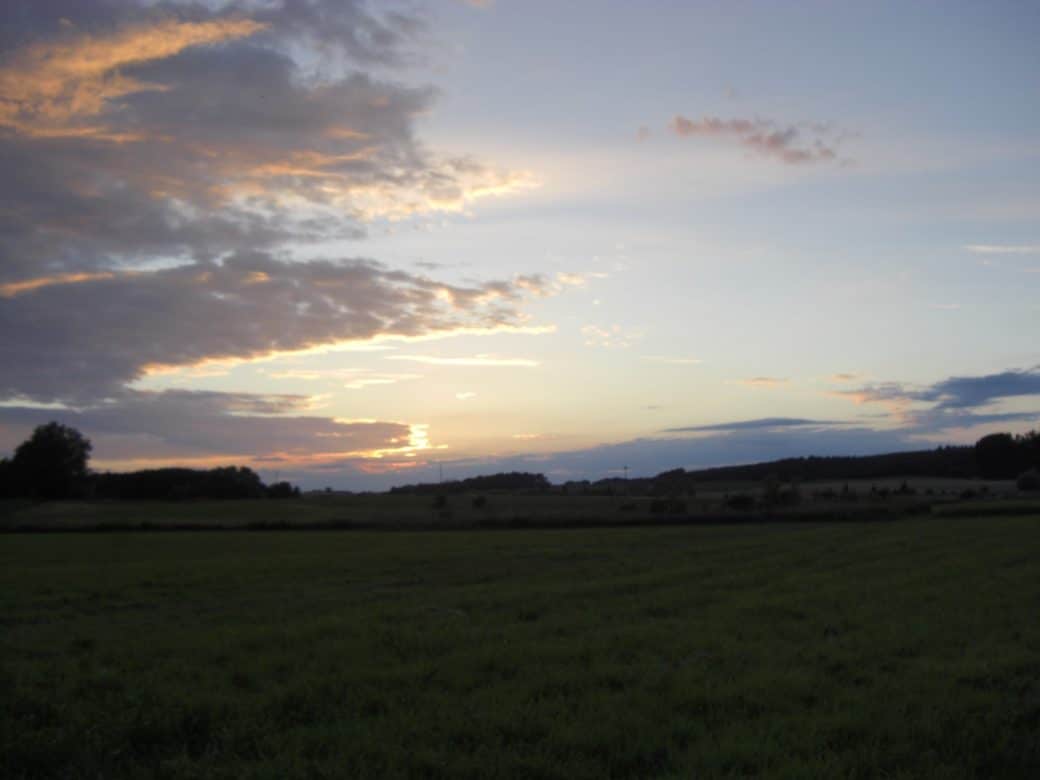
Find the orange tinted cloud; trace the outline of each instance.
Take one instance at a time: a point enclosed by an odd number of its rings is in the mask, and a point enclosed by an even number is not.
[[[73,284],[97,280],[112,279],[115,275],[110,272],[100,272],[96,273],[73,273],[56,275],[48,277],[42,277],[4,284],[0,285],[0,297],[10,298],[46,287],[57,285]]]
[[[101,114],[108,102],[132,93],[163,88],[120,74],[119,67],[170,57],[191,46],[211,44],[252,35],[266,26],[248,19],[217,19],[199,22],[164,21],[157,24],[130,26],[108,36],[85,35],[33,45],[16,55],[12,63],[0,71],[0,92],[5,98],[0,104],[0,123],[28,135],[86,135],[112,141],[112,136],[105,128],[77,125],[75,121]]]

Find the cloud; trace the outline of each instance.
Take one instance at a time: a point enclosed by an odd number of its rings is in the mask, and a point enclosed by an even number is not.
[[[1023,255],[1040,254],[1040,244],[1036,245],[1002,245],[980,244],[974,244],[970,245],[965,245],[964,249],[969,252],[977,254],[992,255]]]
[[[288,462],[305,463],[350,457],[363,459],[387,451],[407,452],[412,446],[412,426],[398,422],[338,422],[329,418],[302,414],[310,405],[308,396],[219,393],[179,390],[159,392],[127,392],[115,403],[101,403],[77,409],[60,410],[0,405],[0,445],[10,450],[37,425],[56,418],[83,431],[95,443],[94,458],[98,465],[126,463],[211,463],[244,462],[276,457]]]
[[[390,66],[408,61],[407,44],[421,36],[422,17],[388,7],[382,14],[355,0],[281,0],[211,4],[55,0],[45,3],[13,0],[0,6],[0,165],[0,284],[17,284],[172,261],[213,260],[237,251],[296,250],[316,241],[361,237],[369,220],[466,209],[475,201],[534,185],[530,173],[496,169],[462,154],[436,154],[416,140],[415,120],[433,108],[437,90],[378,78],[358,66]]]
[[[1040,420],[1040,412],[1018,411],[1013,412],[985,411],[986,406],[1005,399],[1040,396],[1040,366],[1022,370],[1012,370],[980,376],[954,376],[929,385],[920,386],[897,382],[886,382],[867,385],[858,388],[833,392],[832,394],[850,399],[859,404],[882,404],[888,406],[905,426],[916,431],[939,431],[985,424]],[[929,408],[920,408],[923,403]]]
[[[750,378],[739,380],[740,384],[757,387],[777,387],[789,383],[789,379],[783,378],[764,376],[759,376]]]
[[[252,359],[339,343],[391,336],[414,337],[455,332],[507,328],[523,322],[514,304],[521,293],[506,282],[474,287],[450,286],[364,260],[285,262],[260,254],[234,256],[221,263],[198,262],[159,271],[126,273],[69,284],[46,286],[7,300],[0,310],[0,362],[6,367],[0,379],[0,397],[28,397],[43,400],[105,397],[161,366],[188,366],[209,360]]]
[[[646,355],[642,356],[644,360],[672,365],[694,365],[701,364],[703,361],[697,358],[677,356]]]
[[[10,0],[0,4],[0,303],[0,434],[16,444],[33,425],[57,415],[93,436],[101,463],[240,461],[305,465],[314,471],[402,468],[430,443],[425,426],[398,422],[339,421],[313,414],[320,397],[144,390],[138,381],[164,371],[187,383],[239,363],[334,349],[381,349],[381,339],[417,340],[464,333],[545,332],[552,329],[529,322],[521,309],[529,296],[553,294],[561,285],[536,274],[452,284],[431,278],[434,268],[412,274],[351,253],[331,255],[325,246],[365,238],[370,222],[468,210],[478,201],[537,185],[532,173],[489,165],[462,152],[429,149],[418,136],[418,122],[437,105],[438,88],[404,81],[432,43],[424,12],[411,4],[352,0],[46,0]],[[365,370],[305,377],[301,368],[293,379],[334,383],[351,390],[419,378],[419,374]]]
[[[608,348],[626,348],[638,341],[644,336],[640,330],[626,329],[617,324],[608,326],[588,325],[582,327],[581,331],[586,346]]]
[[[762,156],[774,158],[788,164],[839,163],[838,148],[846,136],[824,123],[802,123],[794,125],[782,125],[772,120],[739,118],[729,119],[707,116],[697,119],[691,119],[677,114],[669,124],[669,129],[676,135],[683,138],[693,138],[697,137],[733,140],[740,145]]]
[[[662,433],[719,432],[749,430],[765,430],[769,431],[790,428],[818,428],[838,426],[849,424],[840,421],[818,420],[798,418],[792,418],[772,417],[716,424],[670,428],[663,430]]]
[[[850,382],[860,378],[861,374],[851,373],[835,373],[830,376],[830,379],[835,382]]]
[[[539,362],[531,359],[498,357],[491,355],[481,354],[476,356],[456,357],[450,357],[419,355],[398,355],[386,356],[388,360],[408,361],[431,365],[446,366],[491,367],[537,367]]]
[[[835,394],[852,398],[860,403],[893,402],[926,402],[935,404],[937,409],[964,409],[984,406],[996,400],[1020,396],[1040,395],[1040,366],[1022,370],[1012,370],[980,376],[963,376],[951,377],[927,386],[916,386],[895,382],[878,383],[847,391],[839,391]]]
[[[106,36],[83,34],[38,43],[15,52],[14,56],[0,71],[0,126],[31,136],[56,137],[91,137],[119,142],[138,140],[139,136],[133,131],[120,131],[90,123],[105,111],[107,104],[133,94],[148,91],[162,91],[164,87],[125,75],[122,69],[141,63],[169,58],[190,47],[248,37],[265,28],[264,24],[248,19],[218,18],[199,22],[168,19],[150,24],[128,26]]]
[[[462,401],[471,400],[477,396],[477,392],[468,391],[460,392],[455,395],[456,399]]]

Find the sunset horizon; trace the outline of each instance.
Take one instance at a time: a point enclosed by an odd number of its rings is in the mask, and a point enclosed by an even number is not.
[[[368,490],[513,470],[543,473],[556,483],[809,456],[862,455],[970,444],[995,430],[1021,434],[1040,424],[1040,147],[1039,12],[1027,4],[819,4],[408,2],[55,2],[0,9],[0,157],[5,175],[0,214],[0,454],[9,457],[37,426],[55,419],[90,438],[95,471],[238,465],[310,489]]]

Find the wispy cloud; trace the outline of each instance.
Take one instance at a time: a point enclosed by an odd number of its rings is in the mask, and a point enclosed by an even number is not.
[[[664,429],[661,433],[687,433],[764,430],[776,430],[788,428],[818,428],[848,425],[848,423],[838,421],[795,418],[773,417],[705,425],[680,427]]]
[[[704,362],[700,359],[691,357],[675,356],[649,355],[643,355],[642,359],[653,362],[675,365],[696,365]]]
[[[969,245],[965,245],[964,249],[971,253],[989,255],[1027,255],[1040,254],[1040,244],[1022,245],[982,244],[973,244]]]
[[[461,392],[455,394],[456,399],[461,401],[465,401],[470,400],[477,397],[477,393],[472,391],[467,391]]]
[[[744,118],[723,119],[718,117],[706,116],[699,119],[692,119],[677,114],[668,125],[675,135],[685,138],[699,137],[734,140],[739,145],[762,156],[774,158],[788,164],[804,164],[838,162],[838,147],[847,135],[824,123],[805,123],[784,125],[772,120],[757,118],[752,119]]]
[[[540,363],[534,359],[520,358],[498,357],[493,355],[481,354],[473,356],[450,357],[423,355],[397,355],[387,356],[386,359],[391,360],[409,361],[424,364],[442,366],[493,367],[537,367]]]
[[[614,324],[609,326],[587,325],[582,327],[581,331],[586,346],[608,348],[626,348],[643,338],[643,332],[637,329],[627,329],[620,325]]]
[[[835,373],[830,376],[831,381],[838,382],[850,382],[859,379],[862,375],[854,373]]]
[[[788,378],[764,376],[758,376],[739,380],[740,384],[756,387],[764,387],[769,388],[781,386],[790,383]]]

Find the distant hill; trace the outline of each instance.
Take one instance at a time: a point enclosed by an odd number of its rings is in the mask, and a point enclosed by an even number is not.
[[[448,482],[407,485],[391,489],[391,493],[441,494],[498,490],[505,491],[543,491],[551,488],[565,492],[612,494],[622,489],[629,495],[658,495],[695,490],[697,485],[724,482],[756,482],[773,479],[785,482],[826,481],[906,477],[1014,479],[1028,469],[1040,469],[1040,432],[1032,431],[1024,434],[994,433],[983,437],[973,446],[941,446],[935,449],[862,456],[797,457],[758,463],[696,470],[672,469],[652,477],[624,479],[615,477],[592,481],[573,481],[554,487],[544,475],[521,472],[502,473]]]
[[[758,480],[773,476],[785,481],[795,480],[804,481],[847,479],[872,479],[909,476],[931,477],[966,478],[977,476],[975,448],[971,446],[947,446],[932,450],[892,453],[868,456],[844,456],[791,458],[747,465],[722,467],[685,472],[686,478],[699,482]],[[653,479],[660,480],[675,472],[664,472]]]

